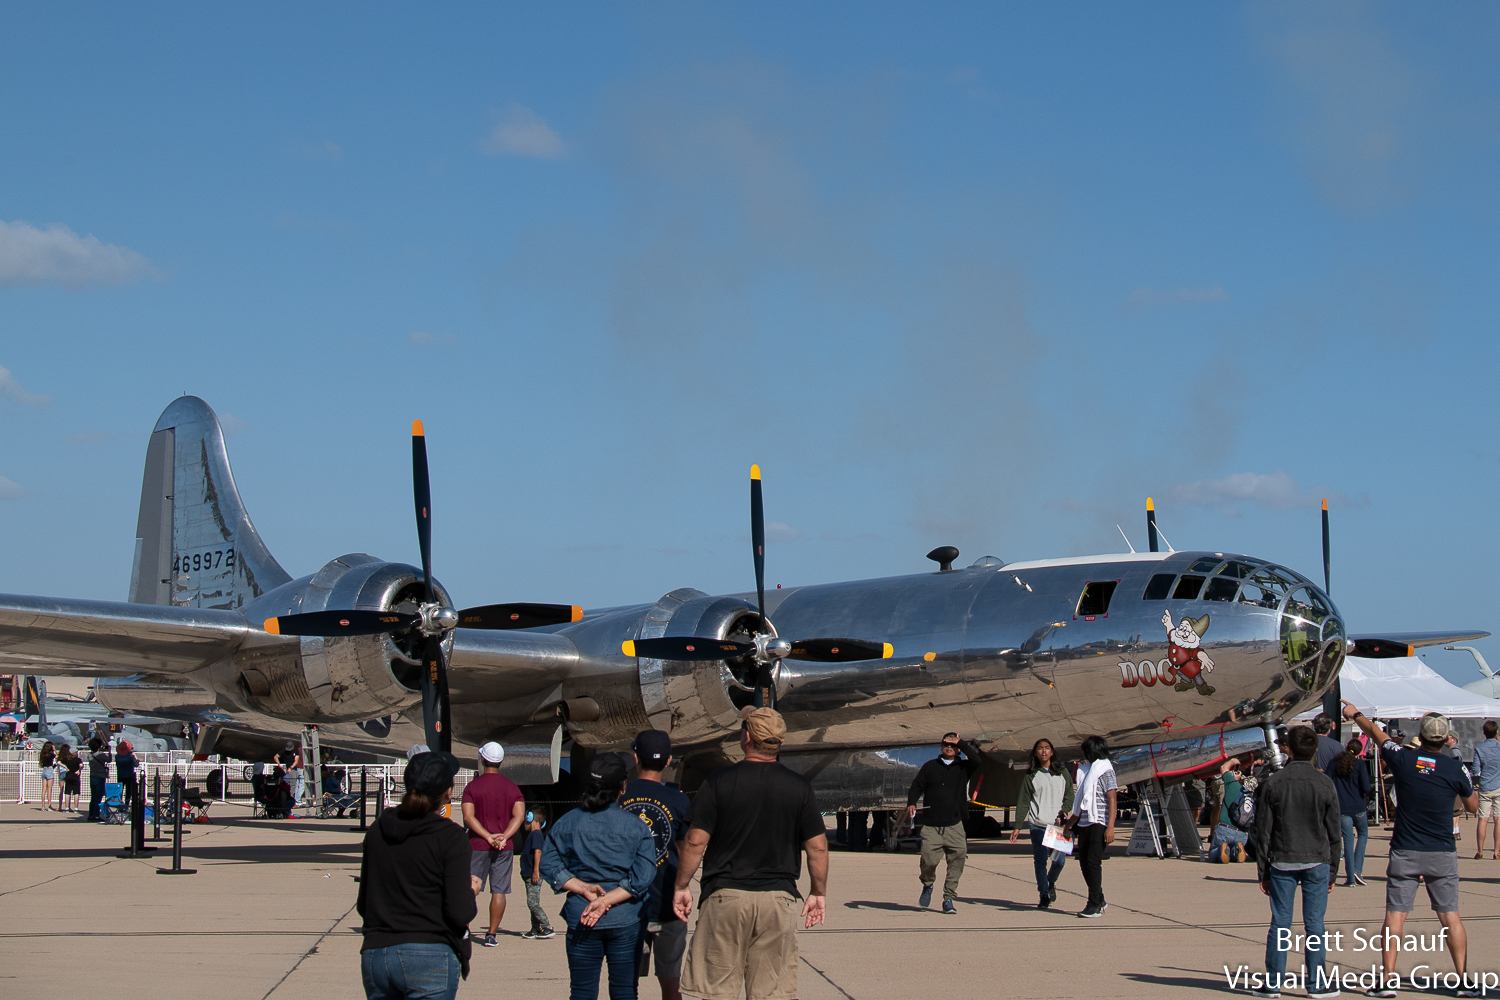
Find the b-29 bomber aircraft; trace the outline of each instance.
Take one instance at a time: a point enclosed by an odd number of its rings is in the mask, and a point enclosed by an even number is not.
[[[419,739],[464,754],[490,739],[507,746],[505,769],[520,783],[557,782],[566,744],[574,758],[626,746],[640,728],[667,729],[677,750],[684,790],[737,755],[741,708],[772,703],[788,721],[782,762],[812,778],[825,809],[903,806],[911,776],[945,732],[960,731],[982,750],[977,799],[999,806],[1036,738],[1047,736],[1066,758],[1092,733],[1111,741],[1122,783],[1182,775],[1265,743],[1269,727],[1314,705],[1334,681],[1345,655],[1409,655],[1410,648],[1482,637],[1478,631],[1351,637],[1325,590],[1291,569],[1237,553],[1160,551],[1004,563],[992,556],[955,569],[956,548],[934,550],[937,572],[765,591],[760,470],[752,471],[752,541],[757,591],[716,596],[686,587],[637,604],[587,611],[567,605],[490,605],[462,610],[431,572],[431,510],[423,429],[414,424],[414,495],[422,565],[385,561],[363,553],[340,554],[311,575],[292,580],[258,536],[235,487],[218,419],[203,399],[184,395],[168,405],[149,437],[128,603],[0,594],[0,665],[25,674],[96,676],[96,698],[112,710],[177,719],[200,726],[200,750],[318,728],[323,745],[395,757]]]

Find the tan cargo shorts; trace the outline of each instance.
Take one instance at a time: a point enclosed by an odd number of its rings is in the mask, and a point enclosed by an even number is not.
[[[746,1000],[791,1000],[797,996],[797,925],[802,906],[795,896],[783,891],[761,892],[720,888],[703,901],[689,945],[682,975],[681,992],[705,1000],[740,1000],[742,989]]]

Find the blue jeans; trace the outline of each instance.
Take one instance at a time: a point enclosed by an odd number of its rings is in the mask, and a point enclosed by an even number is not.
[[[608,957],[609,1000],[637,1000],[636,960],[639,924],[633,922],[628,926],[603,928],[578,926],[567,931],[565,941],[571,984],[570,1000],[597,1000],[602,962]]]
[[[361,972],[367,1000],[454,1000],[459,983],[461,962],[450,946],[436,943],[406,943],[383,948],[366,950],[361,953]]]
[[[1039,891],[1042,896],[1049,895],[1051,884],[1056,882],[1064,866],[1068,856],[1060,853],[1057,860],[1049,868],[1048,859],[1053,850],[1044,846],[1042,842],[1047,828],[1030,827],[1035,875]]]
[[[1272,915],[1266,949],[1266,968],[1271,988],[1279,988],[1281,976],[1286,970],[1287,952],[1278,948],[1278,930],[1291,927],[1297,887],[1301,885],[1304,930],[1308,936],[1318,935],[1318,948],[1306,948],[1307,986],[1310,991],[1321,985],[1318,978],[1324,969],[1325,953],[1322,944],[1330,878],[1330,865],[1320,864],[1308,869],[1289,871],[1270,868],[1269,893]]]
[[[1341,814],[1341,823],[1343,835],[1346,885],[1353,885],[1353,875],[1362,875],[1365,853],[1368,840],[1368,814],[1362,811],[1355,814]]]
[[[1248,833],[1226,824],[1218,824],[1213,828],[1209,849],[1209,860],[1215,862],[1219,861],[1220,845],[1227,842],[1232,845],[1248,843]],[[1238,852],[1231,852],[1236,857]]]
[[[90,776],[90,798],[89,811],[87,817],[89,821],[99,821],[102,817],[101,804],[105,797],[105,788],[106,782],[103,777]]]

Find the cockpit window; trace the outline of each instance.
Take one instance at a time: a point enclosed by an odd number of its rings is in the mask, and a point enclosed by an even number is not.
[[[1253,582],[1245,584],[1241,592],[1239,600],[1241,604],[1274,609],[1280,605],[1281,595],[1269,585],[1258,585]]]
[[[1314,690],[1326,685],[1344,656],[1344,639],[1342,625],[1324,598],[1313,587],[1302,587],[1292,593],[1281,616],[1281,646],[1289,669],[1299,685],[1306,690]]]
[[[1175,578],[1173,574],[1157,574],[1152,576],[1143,594],[1143,600],[1152,601],[1159,601],[1166,600],[1170,595],[1172,584]]]
[[[1202,558],[1194,562],[1189,568],[1189,572],[1194,573],[1210,573],[1219,565],[1220,561],[1217,557],[1213,558]]]
[[[1172,596],[1174,600],[1196,600],[1205,577],[1186,575],[1179,579],[1175,590]]]
[[[1237,580],[1221,576],[1216,576],[1209,583],[1204,595],[1203,600],[1228,602],[1233,601],[1239,586]]]
[[[1107,614],[1110,601],[1118,581],[1089,581],[1085,586],[1077,607],[1077,616],[1095,616]]]
[[[1218,571],[1218,575],[1230,577],[1236,579],[1245,579],[1253,574],[1255,567],[1245,562],[1230,560]]]

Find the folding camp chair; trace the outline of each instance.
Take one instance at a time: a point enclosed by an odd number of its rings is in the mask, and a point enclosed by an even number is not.
[[[212,800],[204,800],[200,787],[192,786],[184,789],[183,795],[184,821],[188,823],[206,823],[210,822],[206,813]]]
[[[101,804],[102,821],[109,824],[125,824],[129,822],[129,814],[127,801],[125,797],[125,787],[122,783],[114,782],[108,782],[105,786],[105,796]]]

